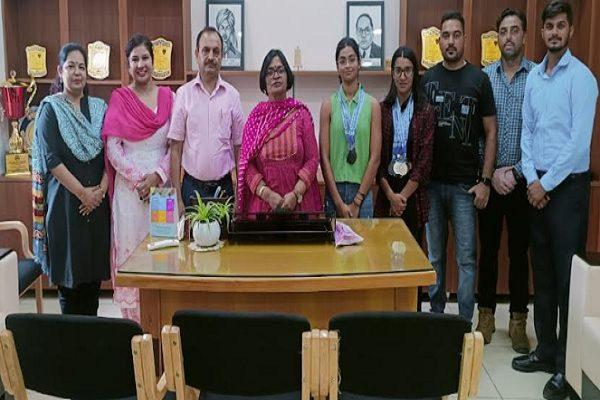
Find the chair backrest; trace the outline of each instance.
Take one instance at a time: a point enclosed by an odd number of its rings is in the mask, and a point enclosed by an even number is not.
[[[369,396],[411,398],[436,397],[458,392],[461,363],[461,356],[464,334],[471,331],[471,323],[457,315],[398,312],[366,312],[339,315],[330,320],[329,329],[339,333],[339,353],[340,391]]]
[[[307,318],[292,315],[269,313],[235,313],[183,310],[175,313],[172,323],[180,329],[186,384],[210,392],[228,395],[265,395],[297,391],[301,391],[302,365],[302,333],[311,329]]]
[[[132,321],[121,319],[68,315],[24,314],[11,314],[6,319],[6,328],[12,332],[18,357],[26,387],[41,393],[58,397],[69,398],[104,399],[135,396],[136,390],[131,349],[131,340],[133,336],[143,334],[140,326]]]

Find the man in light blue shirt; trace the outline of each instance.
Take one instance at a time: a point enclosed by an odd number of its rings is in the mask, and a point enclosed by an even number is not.
[[[523,125],[521,143],[523,172],[528,186],[527,194],[531,209],[531,244],[535,295],[534,300],[534,318],[538,346],[532,353],[513,359],[513,368],[524,372],[543,371],[555,373],[544,388],[544,398],[549,399],[564,399],[569,389],[564,374],[571,261],[574,254],[585,252],[588,219],[590,146],[598,91],[597,82],[590,70],[569,51],[568,44],[573,32],[571,5],[563,0],[555,0],[546,6],[542,15],[542,35],[548,50],[544,60],[530,72],[526,85],[523,107]],[[560,329],[557,337],[557,317]]]

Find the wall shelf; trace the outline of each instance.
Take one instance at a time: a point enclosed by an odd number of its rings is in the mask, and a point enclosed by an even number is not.
[[[87,84],[91,85],[92,86],[121,86],[123,81],[119,80],[98,80],[90,79],[88,76]]]

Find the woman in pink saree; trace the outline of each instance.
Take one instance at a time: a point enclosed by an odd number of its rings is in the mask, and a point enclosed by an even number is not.
[[[275,210],[316,212],[322,211],[322,202],[316,178],[317,169],[319,164],[319,154],[312,117],[307,107],[299,101],[287,97],[287,92],[293,85],[294,78],[286,58],[280,50],[270,50],[263,62],[259,78],[261,91],[268,96],[268,101],[259,103],[251,112],[245,125],[239,163],[237,190],[237,214],[247,218],[256,213],[269,212]]]
[[[103,138],[105,142],[106,169],[109,179],[109,192],[112,218],[111,229],[111,268],[114,292],[114,301],[121,309],[123,317],[140,322],[139,303],[139,294],[137,288],[116,287],[114,280],[117,271],[126,261],[149,233],[149,206],[148,201],[150,188],[164,185],[168,183],[170,159],[167,136],[174,97],[173,91],[166,87],[157,87],[152,79],[153,63],[153,53],[152,44],[147,37],[136,34],[130,40],[126,48],[129,72],[134,81],[129,86],[113,91],[105,118],[103,129]]]

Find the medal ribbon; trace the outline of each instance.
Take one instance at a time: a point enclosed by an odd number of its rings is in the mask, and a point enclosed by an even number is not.
[[[365,97],[365,92],[360,85],[357,104],[351,117],[350,114],[348,105],[345,100],[345,96],[341,84],[337,94],[342,113],[342,119],[345,136],[348,146],[349,152],[355,149],[355,137],[359,116],[362,109]]]
[[[407,144],[411,120],[414,112],[414,101],[412,96],[408,99],[408,103],[404,111],[402,112],[398,97],[392,108],[393,116],[394,135],[393,146],[392,161],[398,160],[402,162],[406,162],[407,150]]]

